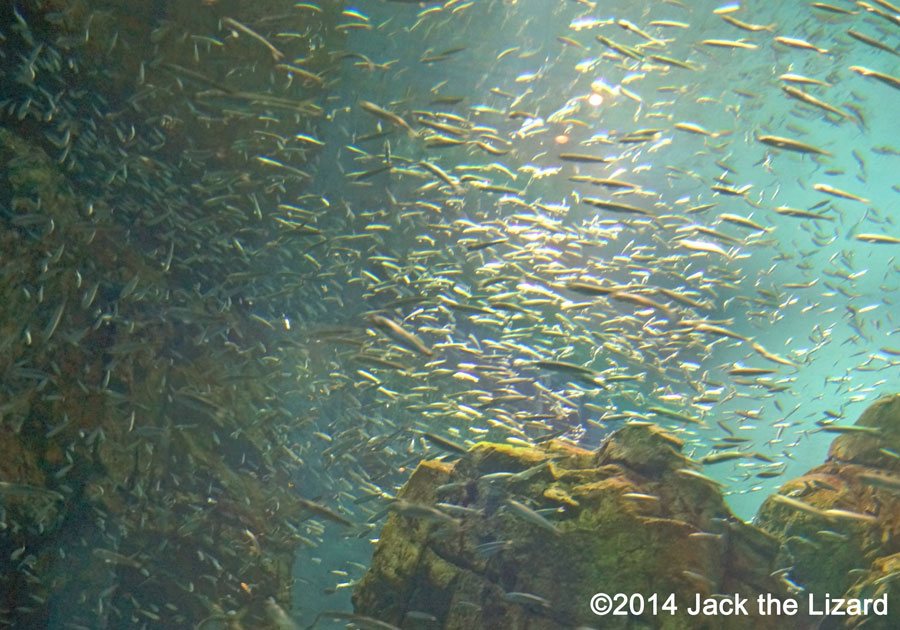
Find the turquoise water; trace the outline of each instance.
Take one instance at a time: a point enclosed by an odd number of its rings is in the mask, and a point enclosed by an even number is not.
[[[394,104],[394,111],[442,109],[428,102],[441,95],[466,97],[450,110],[477,124],[496,126],[512,139],[512,152],[496,159],[518,175],[514,181],[495,170],[490,176],[525,191],[521,199],[561,205],[560,212],[538,212],[561,226],[554,230],[535,229],[529,246],[549,245],[546,260],[515,258],[551,282],[566,270],[597,269],[592,276],[653,286],[658,268],[652,257],[672,256],[671,268],[693,278],[688,285],[716,306],[708,318],[732,321],[730,328],[797,366],[778,365],[732,338],[699,337],[701,361],[691,361],[674,343],[669,355],[646,353],[648,362],[665,360],[671,371],[664,378],[649,373],[639,390],[644,402],[669,394],[673,407],[693,409],[709,426],[685,428],[698,456],[707,453],[709,440],[723,434],[719,421],[785,466],[785,477],[767,481],[755,478],[760,462],[710,466],[711,474],[730,483],[730,502],[738,514],[749,519],[768,490],[822,461],[833,435],[815,433],[816,421],[851,423],[864,406],[897,384],[896,356],[882,349],[897,349],[892,311],[897,289],[896,245],[856,241],[857,233],[898,234],[891,213],[899,195],[891,103],[897,91],[849,70],[856,65],[896,74],[898,58],[846,35],[848,27],[896,48],[898,37],[888,22],[874,15],[843,16],[804,5],[745,3],[731,13],[712,3],[588,7],[582,3],[476,3],[457,12],[391,3],[360,5],[376,28],[348,32],[348,48],[390,65],[391,70],[351,71],[353,81],[339,83],[347,130],[360,134],[373,122],[352,110],[354,98]],[[603,188],[568,180],[573,173],[622,180],[640,186],[642,193],[615,197],[627,203],[690,220],[672,218],[655,224],[593,209],[577,202],[579,196],[611,197]],[[476,223],[507,222],[489,235],[508,236],[522,208],[495,195],[467,194],[463,215]],[[476,149],[417,150],[407,138],[396,138],[396,154],[439,160],[444,169],[494,160]],[[566,325],[547,317],[539,323],[561,335],[549,342],[548,353],[570,351],[596,370],[609,366],[601,350],[566,334]],[[720,230],[740,243],[699,234],[693,239],[720,244],[732,257],[684,251],[673,240],[688,221]],[[617,234],[609,244],[563,258],[554,255],[554,240],[566,227],[597,243],[588,225]],[[626,59],[596,40],[596,36],[690,63],[694,70]],[[502,245],[479,257],[454,249],[459,266],[482,265],[475,277],[486,276],[505,263]],[[522,131],[530,120],[480,112],[480,106],[505,110],[512,100],[490,89],[522,97],[517,107],[543,121],[534,135]],[[774,149],[755,139],[766,134],[795,139],[834,154],[821,156]],[[721,368],[737,363],[778,371],[761,378],[762,386],[739,384]],[[610,166],[573,165],[554,158],[562,150],[618,157]],[[845,112],[841,117],[791,98],[780,87],[798,88]],[[403,179],[367,187],[358,208],[376,207],[380,189],[402,190]],[[641,128],[661,129],[649,141],[631,147],[615,139]],[[828,219],[813,221],[777,213],[775,207],[811,209]],[[812,188],[823,183],[870,200],[861,202],[830,196]],[[430,232],[390,213],[386,222],[410,235]],[[423,65],[418,59],[459,45],[467,48],[444,61]],[[645,246],[648,256],[636,262],[618,259],[632,242]],[[666,43],[658,45],[614,23],[625,19]],[[766,228],[764,232],[721,220],[720,214],[740,215]],[[710,190],[721,176],[734,188],[748,187],[741,197]],[[718,390],[720,402],[690,406],[698,391]],[[776,43],[776,36],[805,40],[827,53]],[[829,87],[779,80],[787,72],[829,83]],[[701,43],[714,39],[744,41],[754,48],[724,48]],[[672,128],[678,122],[696,123],[716,138]],[[752,33],[725,22],[722,15],[765,28]],[[595,107],[586,101],[602,81],[603,103]],[[679,360],[700,365],[685,367],[696,390],[682,380]],[[671,273],[660,275],[669,286],[685,285]],[[716,206],[689,215],[686,209],[709,203]],[[575,324],[579,331],[597,330],[589,321]],[[583,421],[603,414],[581,408]],[[450,221],[436,212],[422,221]],[[686,25],[651,26],[658,19]],[[583,396],[604,405],[604,394]],[[568,144],[556,145],[556,135],[567,135]],[[347,139],[339,124],[330,131]],[[640,413],[640,404],[624,405]]]
[[[610,431],[631,420],[655,421],[677,434],[694,460],[735,448],[746,457],[705,465],[702,471],[726,484],[729,506],[746,521],[780,484],[823,462],[833,436],[822,425],[850,425],[868,404],[898,388],[898,229],[895,219],[900,190],[898,22],[886,5],[745,2],[726,5],[702,2],[596,3],[556,0],[316,3],[272,2],[254,9],[227,2],[143,8],[137,20],[116,6],[60,8],[25,2],[3,15],[3,125],[44,148],[82,197],[81,217],[92,222],[93,207],[119,225],[135,226],[125,240],[161,277],[128,274],[98,291],[109,319],[129,296],[140,295],[132,322],[173,322],[173,328],[224,318],[179,341],[193,351],[165,355],[175,365],[219,344],[236,354],[213,354],[217,366],[251,360],[263,386],[242,390],[260,417],[223,422],[201,440],[218,449],[222,435],[265,434],[265,465],[288,471],[294,491],[354,522],[349,530],[318,516],[300,526],[294,593],[299,620],[310,624],[318,610],[348,608],[353,583],[362,575],[390,499],[421,458],[452,457],[425,433],[466,446],[483,439],[524,444],[557,436],[594,449]],[[92,352],[67,326],[82,293],[38,307],[39,321],[9,337],[66,338]],[[137,436],[155,436],[163,430],[138,405]],[[31,236],[37,229],[9,210],[6,229]],[[123,262],[96,257],[91,264],[117,275]],[[228,465],[246,469],[246,454],[236,442]]]
[[[603,434],[590,424],[605,417],[594,405],[641,414],[652,404],[681,410],[706,422],[702,427],[662,421],[689,443],[685,451],[699,459],[710,453],[714,441],[730,434],[749,440],[740,449],[760,453],[771,462],[751,458],[706,466],[705,472],[728,484],[727,500],[737,515],[750,520],[763,499],[781,483],[823,462],[834,434],[817,432],[821,423],[851,424],[868,403],[896,388],[898,378],[896,349],[897,245],[859,241],[856,234],[898,235],[893,212],[898,196],[895,89],[849,70],[860,65],[890,74],[900,70],[897,57],[848,36],[849,27],[897,49],[896,28],[874,15],[843,16],[803,4],[747,2],[731,13],[713,3],[665,3],[587,6],[576,2],[475,3],[457,11],[386,3],[354,5],[369,15],[373,30],[350,31],[348,46],[391,69],[351,72],[352,81],[339,84],[333,132],[337,143],[372,129],[372,119],[357,114],[355,98],[390,104],[394,112],[449,110],[476,124],[495,126],[511,141],[509,155],[491,156],[474,148],[429,150],[397,133],[391,147],[398,155],[435,160],[456,176],[466,172],[461,165],[499,161],[517,176],[487,171],[492,180],[522,190],[526,203],[558,204],[554,210],[533,210],[499,196],[468,193],[461,208],[438,196],[440,209],[407,219],[396,205],[383,217],[406,240],[393,251],[405,253],[434,238],[443,244],[448,267],[466,270],[451,280],[474,294],[477,281],[516,266],[534,273],[543,288],[584,271],[595,280],[689,288],[713,308],[699,313],[752,342],[708,334],[666,344],[634,325],[629,331],[650,345],[629,359],[609,355],[591,335],[605,328],[593,307],[543,310],[526,337],[544,358],[561,356],[600,371],[615,363],[626,373],[646,373],[642,384],[623,384],[620,395],[585,388],[553,373],[535,376],[577,402],[577,421],[586,426],[588,445]],[[403,176],[350,193],[358,210],[377,208],[389,191],[402,203],[420,200]],[[501,336],[502,327],[471,324],[474,318],[442,311],[432,328],[453,320],[447,339],[467,345]],[[595,210],[577,202],[583,196],[613,198],[671,218],[654,221]],[[626,58],[598,42],[596,37],[689,63],[695,70]],[[568,180],[574,174],[622,180],[640,187],[640,193],[614,197],[602,188]],[[517,253],[503,245],[472,255],[452,242],[468,229],[474,242],[507,237],[518,243]],[[767,135],[792,138],[832,154],[824,156],[774,149],[757,139]],[[729,256],[686,251],[674,240],[682,234],[721,246]],[[555,157],[562,151],[617,157],[610,165],[570,164]],[[451,416],[437,425],[462,438],[475,438],[468,425],[485,426],[484,418],[468,422]],[[836,115],[788,96],[781,86],[797,88],[845,112]],[[636,129],[660,129],[647,141],[630,147],[617,140]],[[762,377],[736,377],[726,372],[736,364],[775,370]],[[815,191],[814,184],[826,184],[869,200],[859,202]],[[657,45],[615,23],[628,20],[665,44]],[[815,221],[774,211],[779,206],[821,213]],[[776,36],[805,40],[827,53],[774,42]],[[423,64],[420,58],[465,45],[445,61]],[[745,193],[739,196],[712,191],[718,177]],[[445,235],[421,223],[448,223],[459,217],[459,226]],[[763,227],[762,231],[722,219],[722,213],[747,218]],[[754,341],[793,365],[773,362],[751,348]],[[726,233],[727,239],[689,231],[691,222]],[[443,108],[430,102],[443,95],[465,97],[459,104]],[[751,33],[723,20],[722,15],[766,28]],[[828,86],[778,79],[788,73],[826,82]],[[673,128],[677,122],[695,123],[714,136]],[[753,48],[713,46],[703,40],[742,41]],[[502,349],[500,362],[535,358]],[[514,217],[534,212],[553,228]],[[509,118],[510,103],[531,116]],[[604,97],[598,106],[588,102],[592,92]],[[573,303],[586,298],[559,290]],[[685,25],[652,26],[657,19]],[[644,312],[642,322],[665,316]],[[688,215],[687,208],[717,204]],[[491,226],[481,233],[467,222]],[[665,374],[647,368],[665,364]]]

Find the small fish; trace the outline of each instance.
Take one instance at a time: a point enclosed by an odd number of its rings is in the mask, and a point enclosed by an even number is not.
[[[261,550],[258,539],[254,533],[249,529],[245,529],[243,533],[248,537],[250,545],[251,551],[256,555],[261,555]]]
[[[697,71],[696,67],[687,62],[678,60],[670,57],[659,55],[649,55],[649,59],[667,65],[681,68],[693,71]]]
[[[702,425],[705,424],[701,418],[697,417],[681,412],[667,408],[658,406],[647,406],[647,411],[658,415],[685,422]]]
[[[503,551],[509,550],[513,548],[514,544],[513,540],[503,540],[499,541],[493,541],[480,544],[475,547],[475,554],[483,558],[489,558]]]
[[[869,514],[861,513],[848,510],[832,508],[823,511],[823,515],[827,518],[841,520],[850,520],[867,523],[874,523],[878,520],[876,516]]]
[[[473,252],[480,251],[484,249],[508,242],[510,241],[507,237],[500,238],[481,242],[470,245],[466,245],[466,250],[469,252]]]
[[[442,526],[448,526],[453,530],[458,530],[461,524],[460,521],[433,507],[410,502],[403,499],[398,498],[391,502],[390,510],[403,517],[418,520],[428,521],[437,523]]]
[[[728,213],[723,213],[718,215],[718,219],[725,221],[744,227],[767,232],[771,230],[771,228],[767,228],[746,217]]]
[[[726,258],[730,259],[733,257],[719,245],[705,241],[700,241],[692,239],[678,239],[678,244],[690,250],[702,252],[719,254]]]
[[[414,334],[406,330],[394,321],[381,315],[371,314],[367,317],[371,323],[389,334],[406,346],[417,351],[426,356],[433,356],[433,351],[429,348]]]
[[[382,164],[374,168],[363,171],[358,171],[347,173],[346,177],[355,181],[363,181],[371,178],[381,173],[393,171],[395,167],[389,163],[386,164]]]
[[[277,68],[306,79],[311,80],[320,85],[324,85],[325,81],[321,76],[295,65],[282,63],[275,66]],[[324,143],[320,143],[321,147]]]
[[[620,495],[624,498],[647,502],[656,503],[660,502],[660,497],[653,495],[644,493],[632,492],[627,492]]]
[[[470,516],[478,516],[476,517],[484,516],[484,511],[479,509],[447,503],[440,502],[435,504],[435,508],[452,515],[454,514],[461,517]]]
[[[577,48],[585,49],[586,47],[578,41],[566,36],[557,36],[557,40],[564,44],[573,46]]]
[[[786,207],[788,206],[779,206],[773,209],[776,213],[787,216],[806,219],[834,221],[834,218],[823,214],[801,209]]]
[[[777,370],[766,368],[757,368],[737,365],[727,370],[728,374],[739,376],[762,376],[777,373]]]
[[[807,513],[812,515],[821,517],[825,515],[825,511],[800,500],[781,494],[776,494],[771,496],[771,500],[784,504],[793,509]]]
[[[357,354],[351,355],[351,359],[362,363],[366,363],[375,367],[388,368],[407,373],[412,372],[410,367],[399,362],[372,355],[361,353]]]
[[[459,184],[459,181],[452,177],[438,165],[426,160],[418,161],[418,165],[427,170],[449,185],[450,185],[454,192],[459,193],[463,191]]]
[[[813,2],[810,6],[829,12],[837,14],[848,15],[854,15],[858,14],[858,11],[850,11],[850,10],[825,3],[819,2]]]
[[[294,496],[293,500],[297,502],[300,506],[322,517],[333,521],[345,526],[352,527],[354,523],[342,515],[327,507],[306,499]]]
[[[827,184],[818,183],[813,185],[814,190],[834,196],[859,202],[868,204],[872,202],[869,199],[861,197],[843,190],[831,186]]]
[[[635,214],[645,216],[654,216],[653,213],[642,208],[618,202],[600,199],[593,197],[582,197],[581,201],[592,206],[617,212],[623,212],[629,214]]]
[[[419,432],[427,441],[448,452],[463,455],[467,455],[469,450],[465,447],[453,441],[435,434],[427,432]]]
[[[275,60],[279,61],[285,58],[285,55],[263,36],[241,23],[229,17],[221,17],[221,22],[226,25],[243,32],[263,44],[270,52]]]
[[[560,530],[551,522],[527,506],[513,499],[507,499],[506,504],[511,510],[512,513],[529,522],[541,528],[556,534],[561,534]]]
[[[136,559],[137,553],[130,556],[126,556],[108,549],[100,548],[95,548],[92,553],[94,557],[98,558],[107,564],[130,567],[136,569],[143,569],[143,564]]]
[[[260,156],[256,156],[256,160],[264,164],[277,167],[286,170],[299,176],[304,179],[313,179],[312,175],[306,172],[273,159],[266,156]]]
[[[529,365],[555,371],[593,377],[597,375],[595,371],[578,365],[561,361],[541,360],[533,361]]]
[[[702,332],[706,332],[720,336],[732,338],[746,342],[750,342],[750,338],[739,334],[721,326],[700,320],[682,320],[682,323],[689,326],[695,330]]]
[[[403,118],[369,101],[360,100],[359,105],[363,110],[381,119],[391,123],[403,129],[412,137],[418,137],[419,135]]]
[[[510,603],[516,604],[528,608],[542,610],[548,610],[552,608],[551,603],[545,598],[530,593],[520,592],[508,592],[504,594],[504,600]]]
[[[865,472],[857,474],[856,478],[868,485],[878,487],[886,488],[895,491],[900,491],[900,476],[872,471],[874,472]]]
[[[43,332],[43,338],[45,342],[49,341],[52,337],[57,329],[61,320],[67,304],[67,300],[63,299],[48,322],[48,323]]]
[[[848,536],[832,530],[818,530],[816,533],[818,536],[832,542],[844,542],[848,540]]]
[[[625,45],[619,44],[607,38],[597,34],[597,40],[612,49],[626,57],[639,61],[643,59],[644,55],[636,49]]]
[[[760,344],[754,341],[751,345],[755,351],[765,358],[776,363],[793,367],[797,367],[795,363],[767,350]]]
[[[842,118],[850,118],[850,115],[835,107],[801,90],[788,85],[780,86],[785,93],[792,97],[836,115]]]
[[[746,30],[751,32],[768,31],[773,32],[776,24],[762,25],[753,24],[744,22],[732,17],[728,14],[719,16],[725,21],[743,30]]]
[[[861,233],[854,236],[855,239],[864,242],[884,244],[900,244],[900,238],[882,234]]]
[[[876,427],[868,427],[855,425],[843,426],[829,424],[821,427],[820,431],[843,434],[850,433],[862,433],[880,435],[881,433],[880,429]]]
[[[696,123],[690,122],[676,122],[673,126],[677,129],[713,138],[719,137],[719,133],[710,131]]]
[[[756,138],[759,142],[781,149],[804,153],[811,153],[828,156],[832,156],[833,154],[812,145],[788,138],[770,135],[761,135],[757,134]]]
[[[753,50],[758,48],[757,44],[748,41],[742,40],[712,39],[701,40],[702,44],[715,47],[736,48],[748,49]]]
[[[654,20],[648,23],[653,26],[670,27],[686,29],[690,29],[690,24],[684,22],[668,20]]]
[[[900,56],[900,52],[889,46],[871,37],[853,30],[854,29],[847,29],[846,33],[852,37],[877,49],[885,51],[895,55]]]
[[[805,40],[797,38],[784,36],[776,36],[774,39],[775,42],[791,47],[795,48],[815,51],[821,54],[827,54],[830,52],[826,49],[823,49]]]
[[[595,156],[583,154],[567,153],[559,153],[558,158],[565,161],[592,163],[608,163],[613,161],[613,158],[611,158],[600,156]]]
[[[617,24],[624,29],[632,32],[647,40],[650,44],[654,44],[662,46],[665,46],[665,42],[650,35],[628,20],[624,19],[618,19]]]
[[[850,66],[849,69],[854,72],[866,77],[871,77],[896,89],[900,89],[900,78],[873,70],[860,66]]]
[[[700,461],[705,465],[719,463],[727,461],[731,461],[737,459],[742,459],[746,457],[744,453],[733,451],[723,451],[704,456]]]
[[[832,87],[832,84],[821,80],[808,77],[794,73],[786,73],[778,76],[779,80],[804,84],[817,85],[827,87]]]

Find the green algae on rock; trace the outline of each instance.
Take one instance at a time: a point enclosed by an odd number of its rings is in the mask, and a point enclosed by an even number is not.
[[[468,508],[455,531],[445,531],[427,522],[392,514],[383,528],[370,568],[353,595],[357,612],[406,628],[411,614],[434,616],[438,627],[454,630],[597,627],[600,620],[590,610],[589,603],[594,593],[676,594],[677,613],[602,617],[602,628],[724,628],[718,617],[692,617],[685,611],[697,598],[736,593],[753,601],[760,594],[788,597],[785,585],[770,575],[775,571],[778,540],[732,517],[717,487],[690,475],[675,475],[678,470],[694,471],[692,461],[681,453],[679,440],[654,426],[635,423],[618,430],[594,453],[557,440],[538,448],[479,443],[457,462],[422,462],[398,495],[399,499],[425,505],[441,502]],[[762,617],[752,614],[729,619],[727,628],[796,628],[797,619]],[[527,506],[553,525],[555,535],[507,508],[510,499]],[[512,473],[535,470],[524,480]]]
[[[826,596],[851,598],[888,592],[891,580],[896,561],[886,561],[900,551],[897,534],[900,530],[900,461],[893,453],[900,439],[900,395],[882,397],[868,407],[853,426],[871,428],[877,431],[849,431],[841,434],[832,442],[827,462],[782,485],[778,494],[768,498],[760,508],[755,521],[758,526],[781,541],[779,560],[782,567],[790,567],[790,580],[821,600]],[[885,620],[873,615],[866,627],[895,627],[881,625]],[[852,628],[860,621],[847,620],[847,626],[832,626]]]

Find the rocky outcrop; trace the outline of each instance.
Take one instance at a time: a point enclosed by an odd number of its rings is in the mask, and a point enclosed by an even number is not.
[[[353,598],[357,612],[404,628],[437,627],[447,630],[515,629],[548,630],[577,627],[694,629],[711,628],[803,628],[804,619],[755,615],[756,606],[748,606],[748,615],[730,617],[724,626],[722,616],[691,616],[687,610],[696,600],[738,594],[753,603],[759,594],[788,597],[787,585],[776,577],[778,539],[732,517],[715,482],[703,476],[682,452],[679,440],[652,425],[635,423],[618,430],[594,453],[558,441],[539,449],[481,442],[456,462],[423,461],[400,492],[378,542],[370,569],[358,586]],[[651,611],[649,602],[626,615],[595,616],[589,604],[594,593],[657,595],[660,608],[668,594],[674,594],[675,611]]]
[[[784,485],[762,505],[753,526],[731,517],[716,482],[703,476],[682,452],[679,440],[652,425],[629,424],[614,434],[594,453],[557,441],[538,449],[481,443],[455,462],[423,462],[402,490],[380,538],[370,570],[356,589],[354,600],[358,612],[405,628],[436,627],[447,629],[667,628],[752,628],[885,629],[897,627],[889,607],[900,589],[900,394],[873,403],[852,426],[824,425],[822,430],[837,433],[826,462]],[[587,604],[596,593],[675,594],[678,612],[596,617]],[[686,607],[697,598],[719,598],[736,593],[749,599],[748,615],[730,617],[687,614]],[[754,616],[759,594],[796,599],[800,609],[795,616]],[[844,601],[845,615],[809,615],[810,596],[821,613],[828,599]],[[886,599],[888,614],[877,614],[872,602]]]
[[[878,598],[886,594],[898,602],[896,578],[900,577],[900,443],[900,394],[882,398],[867,408],[852,427],[832,430],[841,432],[831,445],[826,463],[781,486],[778,494],[769,498],[760,509],[755,521],[762,529],[781,540],[780,566],[790,567],[790,580],[822,601],[826,595],[836,598]],[[860,616],[826,618],[821,628],[856,628],[865,620],[866,629],[896,628],[896,616]]]
[[[279,266],[279,247],[262,248],[270,257],[246,253],[291,233],[236,212],[226,214],[204,202],[242,186],[260,207],[274,207],[277,192],[264,192],[242,153],[229,148],[254,136],[255,116],[209,116],[221,99],[197,105],[197,85],[226,85],[223,95],[246,90],[242,105],[270,112],[246,93],[259,89],[259,99],[294,111],[285,128],[294,129],[302,110],[299,100],[271,95],[268,75],[254,85],[255,72],[232,83],[219,77],[219,67],[237,69],[261,52],[244,38],[215,62],[201,61],[190,33],[214,33],[223,11],[248,22],[284,8],[269,0],[244,7],[164,1],[148,3],[23,0],[4,4],[0,56],[0,490],[0,626],[17,628],[192,629],[263,627],[267,597],[289,603],[298,526],[313,517],[347,520],[323,506],[297,498],[290,484],[303,460],[284,443],[285,390],[292,335],[268,322],[262,314],[301,312],[289,304],[245,299],[269,292],[257,280]],[[321,17],[301,16],[309,37],[328,31],[342,9],[337,3]],[[331,43],[315,54],[330,62]]]
[[[210,342],[193,353],[191,361],[170,361],[173,347],[186,356],[192,346],[182,336],[185,328],[164,317],[148,318],[147,312],[163,313],[166,276],[157,268],[117,243],[127,231],[106,216],[88,225],[78,215],[82,201],[46,154],[25,139],[0,128],[1,189],[11,193],[10,216],[0,215],[0,268],[0,373],[4,387],[0,406],[0,624],[18,628],[79,627],[135,627],[139,618],[147,627],[192,628],[203,619],[225,619],[229,612],[263,620],[262,608],[250,584],[289,602],[294,543],[288,524],[300,523],[311,514],[287,489],[287,480],[269,454],[274,437],[254,422],[253,396],[226,384],[225,363]],[[217,594],[224,585],[243,596],[243,603]],[[266,374],[247,372],[249,385],[262,382]],[[131,294],[126,290],[130,278],[140,282]]]

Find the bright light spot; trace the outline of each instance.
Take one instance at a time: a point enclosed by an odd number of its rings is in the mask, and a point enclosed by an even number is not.
[[[569,139],[569,135],[561,134],[556,136],[555,137],[554,139],[557,144],[562,145],[568,143]]]
[[[590,95],[588,99],[589,104],[596,107],[601,105],[603,102],[603,98],[601,94],[595,92]]]

